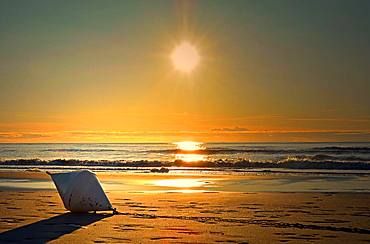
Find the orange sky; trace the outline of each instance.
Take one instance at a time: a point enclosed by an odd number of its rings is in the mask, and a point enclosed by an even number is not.
[[[289,1],[278,4],[267,1],[265,5],[244,1],[219,1],[216,5],[215,1],[163,1],[93,2],[87,6],[78,1],[73,5],[37,1],[33,3],[0,3],[0,102],[0,142],[160,142],[189,140],[204,141],[370,141],[370,84],[368,66],[370,62],[370,36],[363,18],[370,18],[361,10],[364,6],[341,2],[327,15],[325,2],[317,2],[302,6]],[[175,47],[184,41],[191,43],[199,52],[200,60],[196,67],[187,73],[175,68],[171,55]]]

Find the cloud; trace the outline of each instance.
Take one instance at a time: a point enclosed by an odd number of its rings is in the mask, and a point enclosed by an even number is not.
[[[0,133],[0,138],[9,139],[27,139],[44,138],[49,137],[49,135],[48,134],[40,133],[15,133],[9,132],[11,133]]]
[[[229,132],[244,132],[249,131],[249,129],[241,127],[235,126],[237,127],[233,127],[229,128],[231,127],[219,128],[215,128],[211,130],[213,131]]]
[[[175,131],[171,130],[165,131],[65,131],[43,132],[0,132],[0,142],[167,142],[184,140],[216,141],[278,141],[370,141],[370,132],[366,130],[275,130],[250,130],[246,128],[236,126],[232,127],[216,128],[208,130],[194,131]]]

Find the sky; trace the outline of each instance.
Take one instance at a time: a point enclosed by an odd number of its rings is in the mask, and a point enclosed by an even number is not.
[[[370,1],[363,0],[287,1],[210,0],[194,1],[146,0],[122,1],[114,0],[98,1],[0,0],[0,142],[168,142],[190,140],[206,142],[329,141],[370,141]],[[196,47],[200,59],[198,64],[191,72],[185,73],[176,69],[170,57],[176,46],[185,41]]]

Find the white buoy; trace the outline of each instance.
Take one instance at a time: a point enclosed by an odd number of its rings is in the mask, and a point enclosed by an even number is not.
[[[54,173],[54,174],[47,172],[51,177],[55,184],[61,198],[66,209],[72,212],[78,212],[101,211],[113,210],[113,212],[117,212],[113,208],[102,187],[96,175],[92,172],[88,170],[79,171],[64,173]]]

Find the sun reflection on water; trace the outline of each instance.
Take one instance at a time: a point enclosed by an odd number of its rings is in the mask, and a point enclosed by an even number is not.
[[[187,188],[200,187],[206,184],[207,183],[203,181],[198,179],[193,179],[189,178],[187,179],[170,179],[158,180],[154,181],[154,185],[158,186],[167,187],[183,188]]]
[[[187,151],[194,151],[204,149],[204,147],[203,143],[199,142],[189,141],[184,141],[180,142],[176,142],[174,143],[177,147],[177,149]]]
[[[186,162],[194,162],[203,161],[207,158],[206,157],[205,155],[195,154],[176,154],[175,157],[176,160],[180,160]]]
[[[183,153],[176,153],[175,156],[175,160],[180,160],[186,162],[195,162],[202,161],[206,160],[206,156],[199,153],[200,150],[204,150],[205,148],[204,144],[200,142],[188,141],[183,141],[181,142],[177,142],[173,143],[177,146],[177,149],[183,151]]]

